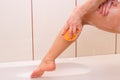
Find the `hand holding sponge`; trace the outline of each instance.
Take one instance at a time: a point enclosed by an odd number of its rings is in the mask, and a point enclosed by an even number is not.
[[[71,37],[69,34],[69,30],[66,30],[68,31],[64,34],[63,38],[68,41],[72,41],[76,40],[76,39],[79,35],[80,33],[77,29],[77,34],[75,34],[73,33]]]

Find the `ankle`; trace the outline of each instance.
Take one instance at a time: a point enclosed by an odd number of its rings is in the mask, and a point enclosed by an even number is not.
[[[55,60],[50,58],[45,58],[44,57],[43,62],[47,63],[51,62],[55,62]]]

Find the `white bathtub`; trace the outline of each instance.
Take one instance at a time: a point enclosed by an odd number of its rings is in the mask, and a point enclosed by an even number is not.
[[[82,57],[75,58],[57,59],[56,61],[57,65],[57,69],[54,71],[50,72],[46,72],[43,76],[43,77],[35,79],[32,79],[29,77],[31,73],[37,66],[40,62],[41,61],[34,61],[16,62],[4,63],[0,63],[0,80],[120,80],[120,55],[104,55],[100,56]]]

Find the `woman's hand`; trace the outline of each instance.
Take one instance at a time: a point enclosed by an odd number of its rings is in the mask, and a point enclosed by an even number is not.
[[[117,6],[118,2],[118,0],[106,0],[106,2],[102,3],[99,8],[100,15],[101,14],[105,16],[108,15],[109,11],[109,10],[113,4],[113,6]]]
[[[72,13],[70,17],[68,19],[63,29],[62,34],[63,36],[67,31],[68,30],[69,30],[69,34],[70,38],[73,34],[77,34],[79,30],[80,32],[82,28],[82,24],[81,17],[78,12],[76,8],[75,8]]]

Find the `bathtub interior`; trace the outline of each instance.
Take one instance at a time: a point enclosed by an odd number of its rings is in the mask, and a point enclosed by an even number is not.
[[[26,72],[31,71],[37,66],[33,65],[33,66],[28,65],[30,66],[25,65],[27,66],[17,66],[13,65],[15,66],[5,67],[1,67],[0,70],[0,72],[1,70],[0,75],[2,75],[0,78],[0,80],[5,80],[9,79],[14,80],[19,80],[19,78],[21,78],[22,80],[23,77],[19,77],[19,74],[22,74]],[[31,79],[29,77],[28,78],[26,77],[27,80],[29,78],[29,80]]]
[[[72,78],[72,76],[83,75],[91,71],[89,70],[88,66],[81,64],[72,62],[68,62],[66,63],[57,63],[56,65],[57,67],[55,71],[49,72],[45,72],[45,73],[42,78],[32,79],[35,80],[43,80],[41,79],[48,80],[56,80],[56,79],[58,80],[58,78],[61,80],[61,78],[67,78],[71,76]],[[6,76],[5,78],[6,75],[8,79],[11,78],[9,79],[14,79],[16,76],[16,79],[21,79],[21,80],[25,79],[28,80],[32,80],[30,77],[30,75],[32,72],[37,66],[38,65],[22,65],[18,66],[17,64],[17,66],[13,65],[15,66],[5,67],[1,67],[0,70],[1,72],[0,73],[4,76],[0,77],[0,79],[2,79],[6,80]],[[3,72],[5,73],[2,73]]]
[[[40,62],[39,61],[21,62],[10,63],[0,64],[0,80],[9,80],[7,79],[14,80],[67,80],[65,79],[74,80],[120,80],[120,66],[119,59],[120,55],[118,56],[107,56],[91,57],[79,58],[58,60],[56,63],[57,63],[57,69],[55,71],[49,72],[45,72],[45,73],[42,78],[31,79],[30,76],[31,72],[37,67]]]

